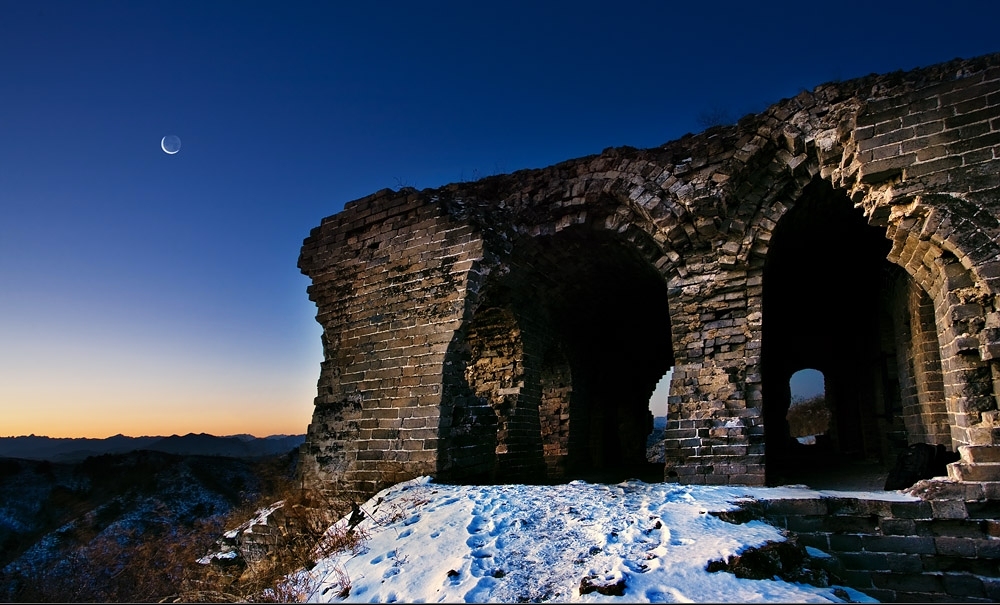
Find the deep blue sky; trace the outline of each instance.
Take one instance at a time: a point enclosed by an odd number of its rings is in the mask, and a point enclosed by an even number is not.
[[[159,1],[1,1],[0,9],[0,434],[73,435],[302,432],[308,424],[321,355],[318,327],[296,261],[302,240],[322,217],[335,213],[348,201],[386,187],[429,187],[594,154],[609,146],[651,147],[701,129],[699,118],[718,109],[738,117],[830,80],[921,66],[1000,50],[1000,3],[850,2],[829,3],[595,2],[414,2],[400,3]],[[167,133],[181,136],[181,153],[168,157],[158,145]]]

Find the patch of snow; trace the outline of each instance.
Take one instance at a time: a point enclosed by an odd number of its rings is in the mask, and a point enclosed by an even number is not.
[[[820,588],[774,580],[742,580],[727,572],[706,572],[707,562],[735,555],[747,548],[785,539],[779,529],[758,520],[736,526],[708,513],[735,509],[749,498],[816,497],[830,493],[798,488],[754,488],[731,486],[698,486],[630,481],[615,485],[593,484],[578,481],[556,486],[503,485],[489,486],[437,485],[425,477],[386,488],[361,507],[366,514],[358,528],[367,538],[362,547],[320,560],[314,568],[287,578],[289,583],[306,588],[307,600],[322,602],[619,602],[842,602],[833,589],[857,602],[877,602],[861,593],[844,587]],[[589,591],[594,584],[624,591],[619,597]],[[351,587],[345,600],[337,596],[345,586]]]
[[[235,550],[231,550],[227,551],[222,551],[210,554],[196,560],[197,563],[204,565],[210,564],[214,560],[227,561],[236,559],[241,555]]]
[[[260,509],[256,512],[254,517],[242,524],[234,530],[227,531],[224,535],[230,539],[234,539],[240,533],[253,533],[252,529],[256,525],[267,526],[270,515],[275,511],[284,506],[284,500],[280,500],[266,507]]]
[[[831,555],[819,549],[810,546],[806,546],[805,549],[808,556],[813,558],[820,559],[829,559],[833,558]]]
[[[852,498],[896,502],[919,501],[919,497],[913,496],[900,491],[852,491],[830,490],[816,490],[803,485],[787,485],[787,486],[763,488],[752,488],[755,499],[793,499],[831,497],[844,498]]]

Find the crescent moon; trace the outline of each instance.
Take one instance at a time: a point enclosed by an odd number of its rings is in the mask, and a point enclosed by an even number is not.
[[[161,148],[166,154],[173,155],[180,151],[181,143],[180,138],[174,135],[166,135],[161,140]]]

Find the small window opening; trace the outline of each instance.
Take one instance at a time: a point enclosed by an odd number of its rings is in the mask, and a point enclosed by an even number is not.
[[[793,374],[789,382],[791,401],[786,417],[789,427],[790,436],[803,445],[814,445],[829,432],[832,414],[827,403],[825,393],[825,381],[823,373],[814,369],[804,369]]]
[[[647,461],[654,463],[665,464],[664,436],[667,420],[669,390],[673,372],[672,366],[658,382],[649,400],[649,409],[653,419],[653,430],[647,438]]]

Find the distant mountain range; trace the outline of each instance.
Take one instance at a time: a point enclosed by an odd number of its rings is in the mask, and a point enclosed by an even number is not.
[[[0,457],[59,462],[78,462],[95,455],[124,453],[137,450],[147,450],[184,455],[202,455],[250,458],[286,453],[304,443],[305,435],[276,435],[260,438],[249,435],[219,436],[190,433],[186,435],[128,437],[120,434],[103,439],[83,438],[56,438],[37,436],[0,437]]]

